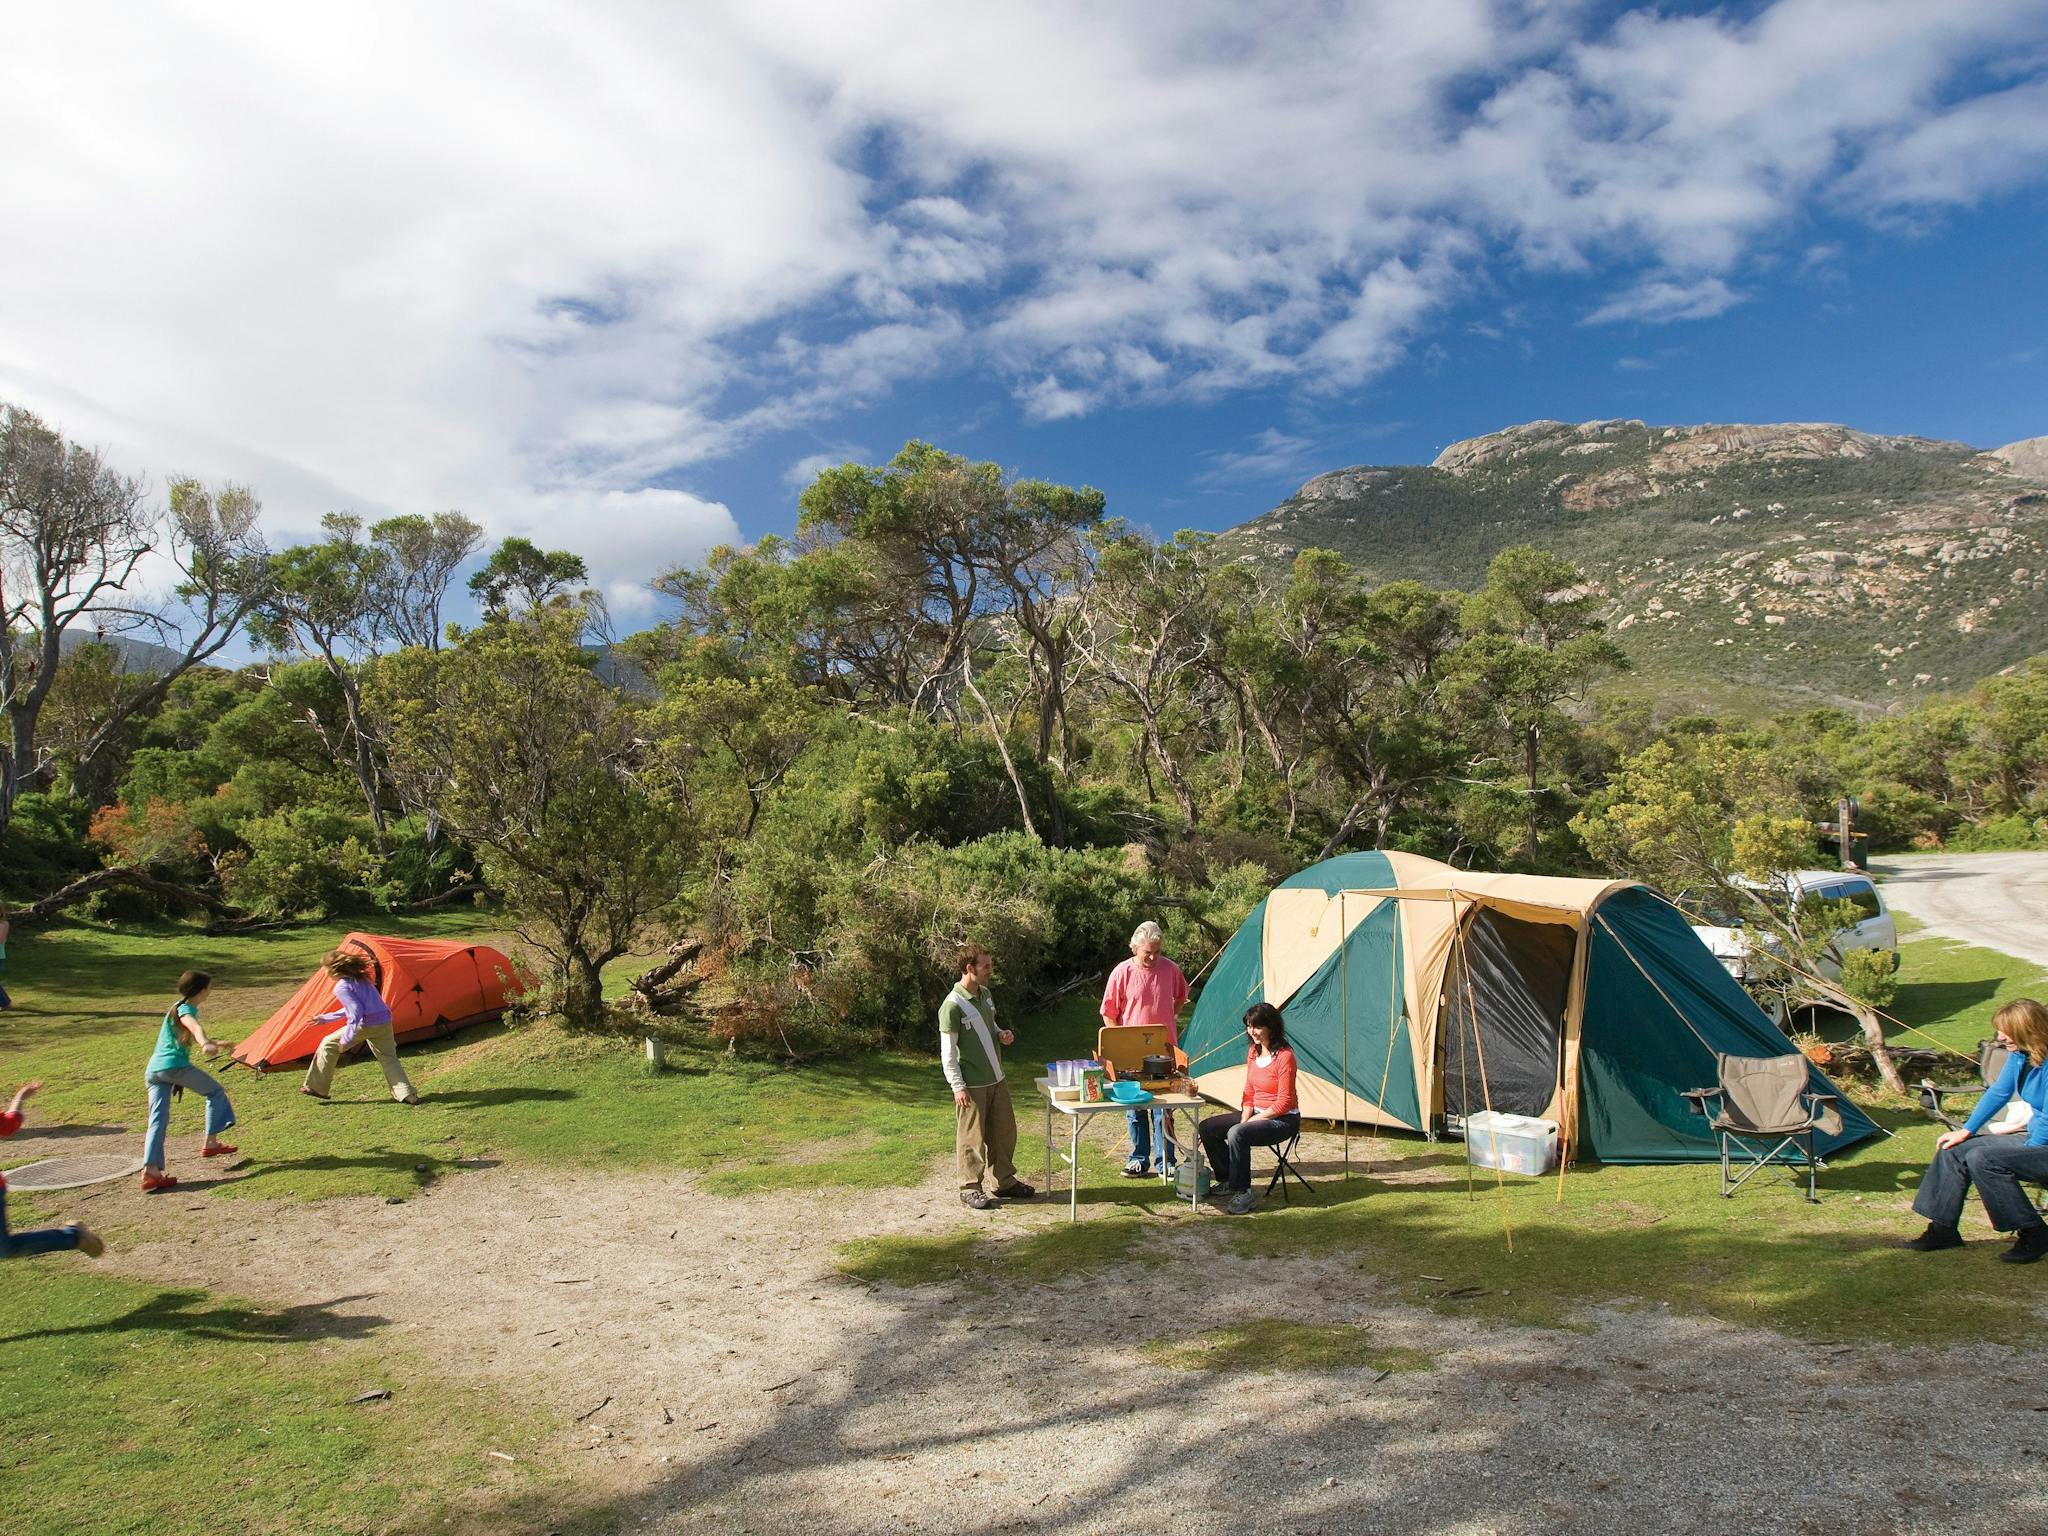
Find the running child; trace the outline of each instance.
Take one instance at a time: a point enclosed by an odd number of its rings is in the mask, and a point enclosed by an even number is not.
[[[239,1149],[220,1140],[220,1134],[238,1122],[220,1082],[191,1064],[191,1048],[196,1045],[208,1059],[218,1055],[222,1044],[207,1037],[197,1008],[212,986],[213,976],[203,971],[186,971],[177,979],[177,1001],[163,1018],[155,1050],[146,1069],[148,1116],[142,1183],[144,1193],[176,1188],[178,1180],[165,1172],[166,1142],[172,1098],[189,1088],[206,1099],[205,1137],[200,1154],[204,1158],[232,1155]]]

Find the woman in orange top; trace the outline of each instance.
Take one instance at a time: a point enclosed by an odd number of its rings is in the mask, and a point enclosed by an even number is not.
[[[1253,1005],[1244,1016],[1248,1042],[1245,1084],[1241,1112],[1212,1115],[1201,1122],[1200,1135],[1214,1179],[1232,1194],[1227,1210],[1240,1216],[1255,1208],[1259,1198],[1251,1189],[1251,1148],[1284,1144],[1299,1134],[1300,1116],[1296,1088],[1296,1058],[1286,1039],[1284,1021],[1278,1009],[1264,1002]]]

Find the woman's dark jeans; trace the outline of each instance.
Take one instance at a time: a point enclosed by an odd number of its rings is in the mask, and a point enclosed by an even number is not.
[[[1976,1135],[1937,1153],[1915,1196],[1913,1209],[1931,1223],[1954,1227],[1958,1222],[1973,1183],[1996,1230],[2006,1233],[2043,1220],[2022,1184],[2048,1180],[2048,1146],[2027,1146],[2024,1132],[1998,1136]]]
[[[1239,1112],[1225,1112],[1204,1118],[1200,1125],[1201,1140],[1215,1181],[1239,1193],[1250,1190],[1252,1148],[1284,1144],[1298,1134],[1301,1119],[1298,1113],[1243,1121]]]

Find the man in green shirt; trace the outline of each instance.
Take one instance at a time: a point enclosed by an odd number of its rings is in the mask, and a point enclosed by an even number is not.
[[[942,1069],[956,1104],[956,1157],[962,1202],[977,1211],[989,1208],[997,1199],[1029,1199],[1036,1189],[1017,1179],[1013,1162],[1017,1133],[1012,1101],[1004,1077],[1000,1047],[1014,1042],[1013,1033],[996,1027],[994,1001],[988,989],[994,963],[988,951],[976,944],[961,945],[956,958],[957,982],[940,1007],[938,1018]],[[986,1175],[995,1180],[994,1199],[983,1187]]]

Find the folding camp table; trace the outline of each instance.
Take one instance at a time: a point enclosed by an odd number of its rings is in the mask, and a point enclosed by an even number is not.
[[[1108,1112],[1124,1112],[1134,1109],[1163,1111],[1162,1135],[1176,1150],[1176,1161],[1202,1157],[1198,1133],[1199,1115],[1207,1102],[1197,1093],[1155,1093],[1147,1104],[1132,1106],[1110,1099],[1094,1102],[1055,1098],[1051,1078],[1041,1077],[1034,1082],[1045,1103],[1046,1182],[1048,1193],[1052,1192],[1054,1151],[1053,1115],[1056,1111],[1067,1117],[1069,1146],[1058,1155],[1069,1169],[1070,1222],[1078,1220],[1078,1142],[1087,1119]],[[1184,1145],[1175,1133],[1175,1114],[1185,1111],[1189,1119],[1189,1135]],[[1198,1177],[1190,1180],[1190,1209],[1199,1210]]]

